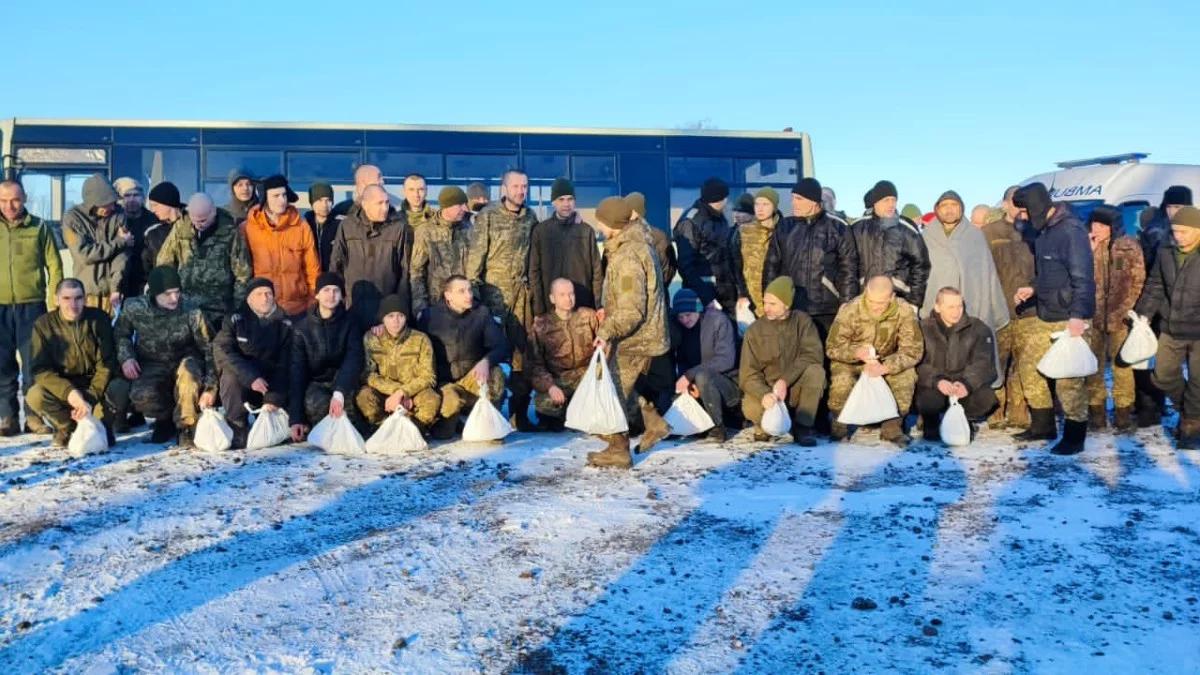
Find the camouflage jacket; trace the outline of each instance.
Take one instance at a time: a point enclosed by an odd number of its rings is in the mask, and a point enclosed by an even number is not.
[[[665,290],[661,284],[661,269],[656,255],[648,242],[646,231],[631,224],[606,242],[607,266],[603,288],[603,306],[605,310],[605,319],[598,329],[598,336],[615,345],[619,344],[620,353],[653,357],[666,353],[670,347],[667,319]]]
[[[202,358],[204,362],[204,387],[215,391],[216,382],[211,345],[212,330],[199,307],[188,298],[181,300],[180,307],[171,312],[156,305],[151,296],[144,295],[126,300],[113,329],[116,343],[118,365],[130,359],[137,359],[142,365],[155,364],[174,368],[187,356]]]
[[[826,345],[826,355],[833,361],[849,364],[861,364],[854,352],[861,346],[874,346],[878,360],[889,368],[893,374],[913,368],[920,362],[924,351],[924,342],[915,307],[896,298],[880,316],[873,316],[868,309],[865,293],[841,307],[828,334]]]
[[[412,316],[417,317],[425,309],[440,300],[445,282],[452,275],[465,275],[468,248],[472,229],[465,219],[453,224],[446,222],[438,213],[427,227],[416,229],[409,272],[412,300]]]
[[[587,308],[577,308],[564,321],[554,311],[535,317],[530,341],[531,349],[529,369],[533,388],[538,392],[547,393],[559,378],[576,382],[586,370],[593,352],[593,345],[599,325],[595,310]]]
[[[400,390],[410,398],[424,390],[434,388],[436,384],[433,349],[430,339],[423,333],[406,326],[400,335],[393,337],[385,331],[382,335],[376,336],[369,332],[363,338],[365,356],[363,378],[366,385],[388,397]]]
[[[762,318],[763,292],[770,280],[763,279],[766,255],[770,240],[781,217],[777,211],[768,221],[753,221],[739,226],[737,241],[741,251],[742,271],[748,293],[757,317]]]
[[[1106,332],[1120,331],[1125,325],[1128,311],[1132,310],[1140,295],[1146,278],[1143,252],[1139,241],[1131,236],[1122,236],[1111,240],[1108,245],[1094,251],[1093,259],[1095,274],[1096,298],[1096,311],[1093,321],[1097,329]]]
[[[422,208],[414,210],[405,202],[403,205],[403,215],[407,222],[414,232],[422,229],[425,225],[433,222],[440,211],[427,202],[423,203]]]
[[[474,218],[471,234],[471,242],[466,261],[466,275],[478,291],[477,295],[495,316],[504,316],[511,312],[523,323],[528,314],[528,262],[531,233],[538,219],[529,206],[523,206],[517,214],[509,211],[502,201],[485,209]]]
[[[216,219],[203,234],[198,233],[189,215],[185,215],[173,225],[157,257],[156,265],[169,265],[177,268],[181,277],[183,294],[192,297],[206,313],[229,314],[244,298],[245,286],[251,278],[252,270],[249,249],[231,214],[223,209],[218,209]]]

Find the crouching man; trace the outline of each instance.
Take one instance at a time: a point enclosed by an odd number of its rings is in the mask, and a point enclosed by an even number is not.
[[[220,397],[225,407],[226,418],[234,433],[232,444],[233,449],[244,448],[248,434],[248,414],[245,403],[271,411],[287,405],[291,347],[294,332],[291,322],[275,301],[274,285],[268,278],[254,277],[247,285],[248,292],[245,302],[225,319],[224,325],[214,341],[213,352],[218,375]]]
[[[31,370],[35,382],[27,394],[28,405],[35,414],[49,421],[55,431],[52,442],[53,447],[65,447],[77,423],[89,414],[104,422],[110,447],[115,444],[111,423],[112,415],[104,409],[103,397],[116,366],[115,348],[109,315],[101,309],[85,307],[85,291],[83,283],[77,279],[67,278],[59,282],[55,291],[57,309],[41,316],[34,322],[31,340]]]
[[[118,359],[123,377],[113,379],[108,388],[108,396],[116,421],[124,420],[130,404],[140,413],[155,420],[151,438],[151,443],[165,443],[176,437],[180,446],[191,447],[195,424],[199,421],[200,409],[214,406],[216,401],[216,379],[211,346],[211,329],[200,308],[182,295],[180,274],[172,267],[159,266],[149,272],[149,293],[128,300],[122,308],[114,329]]]
[[[459,416],[477,402],[480,393],[486,386],[489,400],[499,407],[504,395],[505,377],[500,365],[509,358],[510,349],[503,330],[486,306],[474,304],[470,281],[463,275],[453,275],[446,282],[443,294],[445,302],[428,308],[421,328],[432,343],[437,383],[441,397],[440,417],[432,432],[433,437],[442,440],[450,438],[458,431]]]
[[[791,309],[795,293],[794,283],[790,277],[781,276],[771,282],[763,293],[762,318],[754,323],[746,330],[741,356],[739,379],[744,396],[742,406],[745,417],[755,423],[754,439],[761,442],[772,438],[760,427],[764,412],[782,400],[792,416],[793,441],[802,447],[816,446],[813,430],[816,415],[825,390],[826,376],[823,366],[824,356],[818,329],[810,317],[802,311]]]
[[[902,421],[910,410],[917,378],[916,367],[925,349],[915,307],[896,298],[891,276],[880,274],[868,279],[865,293],[840,308],[828,335],[826,353],[831,361],[831,380],[828,404],[832,415],[831,436],[834,440],[844,440],[849,434],[847,426],[836,421],[860,375],[865,372],[869,376],[884,378],[895,398],[899,416],[882,422],[880,436],[884,440],[904,448],[911,440],[904,430]]]
[[[328,415],[336,418],[348,413],[355,419],[349,397],[354,397],[363,367],[363,329],[356,318],[344,308],[344,280],[336,272],[324,272],[317,277],[317,303],[295,327],[291,360],[289,408],[292,441],[297,442],[304,440],[312,426]]]
[[[563,431],[566,406],[588,368],[599,323],[596,312],[589,308],[576,308],[575,286],[569,279],[557,278],[551,284],[549,298],[552,310],[535,318],[530,341],[529,368],[539,429],[546,431]]]
[[[379,312],[383,329],[377,336],[373,331],[362,338],[365,363],[363,374],[364,385],[357,393],[356,404],[367,424],[374,429],[399,408],[404,408],[423,433],[427,433],[438,418],[442,397],[436,389],[437,380],[434,368],[434,353],[431,341],[425,334],[412,328],[408,323],[409,305],[402,295],[391,294],[381,301]]]
[[[972,424],[990,414],[998,402],[991,385],[997,377],[995,340],[991,330],[979,319],[966,315],[962,294],[954,287],[942,287],[937,293],[933,309],[921,325],[924,342],[923,360],[917,368],[916,407],[923,420],[924,440],[940,441],[940,418],[949,406],[949,397],[956,397]]]
[[[703,308],[698,295],[690,289],[683,288],[676,292],[671,306],[675,319],[670,325],[671,339],[678,379],[675,384],[675,392],[680,395],[687,394],[698,400],[715,424],[708,434],[708,440],[723,442],[727,439],[724,411],[741,403],[741,392],[733,378],[736,373],[736,349],[733,324],[725,313],[713,307]]]

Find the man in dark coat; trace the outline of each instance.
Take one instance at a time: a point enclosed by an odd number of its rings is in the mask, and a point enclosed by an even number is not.
[[[674,227],[674,238],[678,254],[679,273],[682,277],[682,286],[696,292],[705,308],[717,301],[721,310],[732,316],[739,299],[748,299],[741,275],[741,261],[736,259],[736,248],[733,244],[735,229],[729,224],[723,212],[729,193],[728,184],[717,178],[710,178],[702,185],[700,198],[684,213]]]
[[[146,285],[149,272],[154,268],[154,254],[146,255],[146,234],[153,227],[159,223],[159,219],[149,210],[145,208],[145,196],[141,185],[134,178],[122,177],[114,181],[113,185],[120,199],[121,207],[125,214],[126,229],[134,236],[134,242],[130,249],[123,293],[126,298],[141,296]]]
[[[315,242],[321,270],[330,271],[331,258],[333,243],[339,227],[339,221],[333,214],[333,188],[326,182],[314,182],[309,189],[309,196],[310,210],[302,215],[312,231]]]
[[[398,294],[408,300],[410,296],[409,269],[413,244],[413,233],[401,215],[390,206],[388,194],[380,185],[370,185],[364,188],[359,204],[342,220],[335,237],[331,255],[330,270],[343,276],[348,290],[348,306],[363,326],[373,325],[377,319],[379,302],[385,295]]]
[[[961,292],[952,287],[943,287],[937,292],[933,309],[921,324],[925,347],[923,358],[917,369],[917,382],[914,399],[917,410],[923,419],[924,439],[933,441],[939,440],[940,417],[948,409],[950,396],[959,400],[969,420],[978,420],[988,415],[998,402],[990,384],[996,379],[996,358],[995,341],[991,329],[979,319],[967,315]]]
[[[318,277],[316,303],[295,327],[291,359],[289,414],[293,441],[300,442],[305,438],[311,427],[327,415],[338,418],[347,413],[356,420],[352,404],[363,368],[363,330],[356,318],[345,309],[343,302],[343,279],[335,273],[325,272]]]
[[[864,195],[864,205],[869,210],[865,217],[854,223],[852,230],[856,243],[859,259],[859,278],[861,283],[878,275],[886,275],[891,277],[898,296],[919,308],[924,301],[931,266],[927,248],[917,224],[897,213],[897,189],[891,181],[881,180]]]
[[[555,179],[551,189],[551,194],[554,213],[547,219],[539,223],[532,229],[529,254],[530,298],[534,317],[541,316],[551,310],[548,304],[551,285],[556,279],[565,278],[573,283],[577,306],[593,309],[597,307],[603,281],[603,269],[600,250],[596,243],[596,233],[582,218],[576,210],[575,190],[571,182],[564,178]]]
[[[726,314],[711,307],[703,308],[697,295],[689,289],[680,289],[675,295],[672,304],[673,319],[670,323],[671,343],[678,375],[675,387],[676,395],[689,395],[699,400],[715,425],[708,434],[708,439],[718,442],[727,440],[725,410],[736,407],[741,401],[741,393],[735,380],[737,373],[735,327]]]

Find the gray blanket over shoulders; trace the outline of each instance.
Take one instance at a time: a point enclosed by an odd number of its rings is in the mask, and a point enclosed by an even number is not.
[[[933,309],[938,289],[948,286],[958,288],[962,293],[967,314],[981,320],[995,332],[1009,323],[1009,311],[988,242],[982,232],[964,220],[947,236],[941,223],[935,220],[924,230],[923,237],[927,246],[931,263],[931,271],[920,313],[921,318],[927,317]]]

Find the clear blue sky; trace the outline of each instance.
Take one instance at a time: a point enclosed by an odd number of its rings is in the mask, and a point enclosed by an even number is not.
[[[1052,167],[1055,161],[1130,151],[1152,152],[1151,161],[1200,163],[1199,3],[1150,1],[1073,3],[1019,2],[776,2],[604,3],[357,2],[110,2],[12,2],[5,8],[7,68],[3,116],[637,127],[679,127],[702,120],[719,129],[779,130],[789,125],[812,134],[818,179],[838,190],[840,207],[856,213],[866,188],[882,177],[898,183],[901,203],[913,200],[927,210],[943,189],[957,188],[969,204],[993,201],[1007,184]]]

